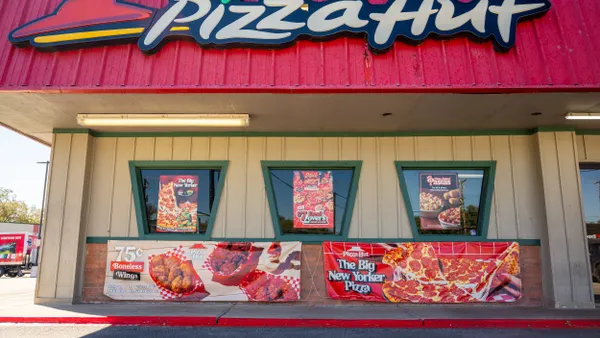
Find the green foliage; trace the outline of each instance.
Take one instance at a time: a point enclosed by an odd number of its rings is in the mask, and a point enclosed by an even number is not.
[[[12,223],[35,224],[39,224],[41,210],[34,207],[30,207],[23,201],[18,200],[16,196],[12,190],[0,187],[0,223]]]

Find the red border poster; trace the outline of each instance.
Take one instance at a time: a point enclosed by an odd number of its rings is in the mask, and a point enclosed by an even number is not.
[[[338,300],[353,300],[398,303],[465,303],[488,302],[513,302],[521,298],[522,289],[519,262],[519,245],[515,242],[477,242],[369,243],[325,242],[322,245],[324,257],[324,269],[327,291],[330,298]]]
[[[334,206],[333,177],[331,171],[294,171],[293,190],[294,214],[294,228],[323,228],[330,229],[334,228]]]

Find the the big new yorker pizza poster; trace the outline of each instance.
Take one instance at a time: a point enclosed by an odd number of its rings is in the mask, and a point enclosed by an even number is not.
[[[322,245],[324,257],[324,269],[328,295],[332,299],[400,303],[464,303],[487,302],[513,302],[521,298],[521,287],[519,261],[519,247],[517,242],[450,242],[368,243],[324,242]]]

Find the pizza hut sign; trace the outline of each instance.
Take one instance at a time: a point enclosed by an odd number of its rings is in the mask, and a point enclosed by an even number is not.
[[[341,33],[365,34],[371,49],[383,51],[389,48],[398,37],[419,43],[432,35],[446,37],[464,33],[479,39],[490,40],[501,49],[511,48],[515,42],[516,27],[519,20],[545,13],[552,6],[548,0],[170,0],[164,8],[147,7],[122,0],[64,0],[53,13],[20,26],[10,33],[9,40],[16,44],[30,44],[36,47],[44,48],[136,40],[140,49],[146,52],[154,51],[170,39],[191,38],[201,45],[216,45],[279,46],[288,44],[303,36],[325,38],[337,36]]]

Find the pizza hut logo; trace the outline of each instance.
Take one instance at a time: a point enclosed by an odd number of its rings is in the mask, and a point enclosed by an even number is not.
[[[343,256],[346,256],[354,258],[358,258],[369,257],[369,253],[365,251],[359,247],[357,246],[355,246],[350,249],[343,252]]]
[[[60,47],[136,41],[142,51],[153,52],[169,41],[180,39],[191,39],[204,46],[235,45],[248,45],[284,46],[303,37],[333,38],[342,34],[363,35],[372,49],[382,51],[388,50],[398,38],[419,43],[431,36],[450,37],[465,33],[480,40],[491,40],[500,50],[510,49],[515,43],[517,24],[523,19],[545,14],[551,7],[549,0],[391,0],[384,1],[360,0],[353,1],[341,0],[180,0],[158,1],[159,7],[144,6],[132,1],[120,0],[63,0],[53,12],[19,26],[10,33],[9,40],[16,45],[29,44],[42,49],[52,49]]]

